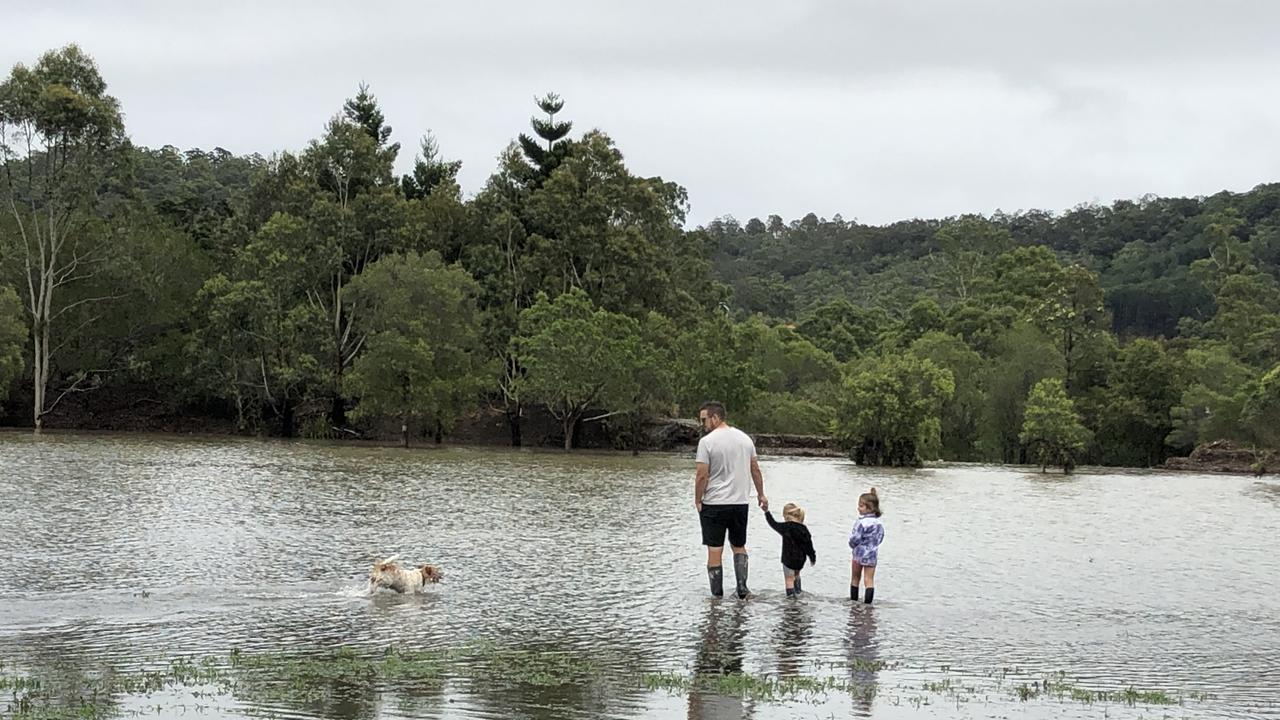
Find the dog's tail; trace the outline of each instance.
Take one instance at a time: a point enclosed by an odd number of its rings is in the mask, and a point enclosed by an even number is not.
[[[375,564],[380,566],[391,563],[398,559],[401,555],[396,554],[384,559],[376,562]]]

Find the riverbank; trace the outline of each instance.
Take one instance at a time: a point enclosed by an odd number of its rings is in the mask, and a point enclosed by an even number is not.
[[[255,433],[241,431],[228,408],[183,405],[152,397],[151,389],[141,388],[70,396],[44,420],[45,430],[57,432],[151,434],[188,436],[285,437],[267,431]],[[575,436],[574,449],[599,450],[680,452],[695,447],[701,431],[695,419],[652,418],[642,426],[639,439],[632,437],[630,423],[620,416],[610,416],[579,423]],[[462,416],[440,442],[425,428],[411,428],[412,446],[453,445],[487,447],[512,446],[512,432],[507,415],[498,408],[482,408]],[[298,439],[321,440],[380,445],[402,444],[398,422],[362,422],[351,428],[332,428],[320,407],[299,408]],[[746,427],[762,454],[813,457],[845,457],[833,437],[750,432]],[[525,408],[520,424],[521,447],[563,449],[564,433],[559,421],[542,408]],[[12,398],[0,407],[0,430],[32,431],[29,408],[20,398]]]

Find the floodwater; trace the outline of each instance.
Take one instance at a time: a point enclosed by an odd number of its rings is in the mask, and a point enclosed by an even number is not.
[[[1070,477],[1011,468],[952,466],[906,471],[861,468],[837,459],[762,458],[767,494],[776,508],[789,501],[806,506],[819,563],[804,572],[805,593],[798,601],[784,597],[778,539],[753,506],[749,531],[752,598],[709,598],[691,493],[692,455],[626,455],[458,448],[416,449],[224,439],[5,433],[0,434],[0,675],[42,677],[50,673],[127,671],[164,658],[256,653],[308,653],[344,646],[375,655],[390,646],[413,650],[459,648],[479,643],[588,657],[604,674],[598,685],[447,681],[420,691],[354,685],[334,695],[190,694],[184,687],[110,699],[119,714],[150,716],[655,718],[926,717],[1276,717],[1280,712],[1280,484],[1274,479],[1086,470]],[[886,527],[874,607],[849,602],[847,537],[859,494],[872,484],[880,490]],[[643,673],[689,678],[739,673],[759,678],[824,677],[855,681],[860,689],[763,698],[721,689],[648,689],[636,678]],[[446,580],[418,597],[365,592],[370,562],[390,554],[443,566]],[[1161,692],[1173,705],[1018,692],[1049,678],[1092,693]]]

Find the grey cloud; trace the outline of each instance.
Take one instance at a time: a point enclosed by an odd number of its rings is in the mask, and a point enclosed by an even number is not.
[[[1270,91],[1280,54],[1280,5],[1232,0],[1217,2],[978,0],[598,3],[577,0],[559,3],[201,3],[49,3],[11,13],[0,63],[31,62],[41,51],[75,41],[97,58],[137,142],[267,153],[304,147],[361,81],[370,82],[403,146],[401,168],[407,169],[419,134],[432,127],[446,155],[462,159],[464,189],[478,191],[502,148],[527,125],[534,95],[553,88],[568,99],[565,113],[582,130],[599,126],[616,138],[636,173],[661,175],[689,187],[696,223],[727,212],[739,216],[836,214],[878,222],[907,217],[1037,207],[1060,209],[1084,201],[1159,194],[1201,194],[1280,179],[1280,104]]]

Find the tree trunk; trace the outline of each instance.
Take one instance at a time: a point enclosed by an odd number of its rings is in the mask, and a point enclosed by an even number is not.
[[[402,417],[401,434],[403,447],[407,449],[410,447],[409,440],[409,434],[407,421],[407,417]]]
[[[561,423],[564,431],[564,445],[563,447],[565,452],[571,452],[573,445],[573,438],[576,421],[566,416],[565,420]]]
[[[34,390],[33,417],[34,429],[36,433],[42,432],[43,412],[47,382],[46,357],[41,348],[48,345],[42,342],[39,320],[37,320],[35,335],[33,339],[33,380]]]
[[[438,419],[435,424],[435,430],[434,437],[436,445],[441,445],[443,441],[443,437],[444,433],[442,422]]]
[[[515,403],[513,412],[511,404],[508,406],[505,412],[508,423],[512,447],[521,447],[522,443],[522,413],[520,403]]]
[[[346,427],[347,423],[347,419],[345,413],[345,402],[339,393],[335,392],[331,399],[330,422],[333,427],[340,428]]]
[[[640,429],[641,425],[639,412],[632,413],[631,431],[632,443],[632,456],[635,457],[639,455],[641,442],[640,439]]]
[[[296,425],[295,410],[292,402],[286,401],[281,413],[281,427],[282,435],[287,438],[293,438],[296,434]]]

